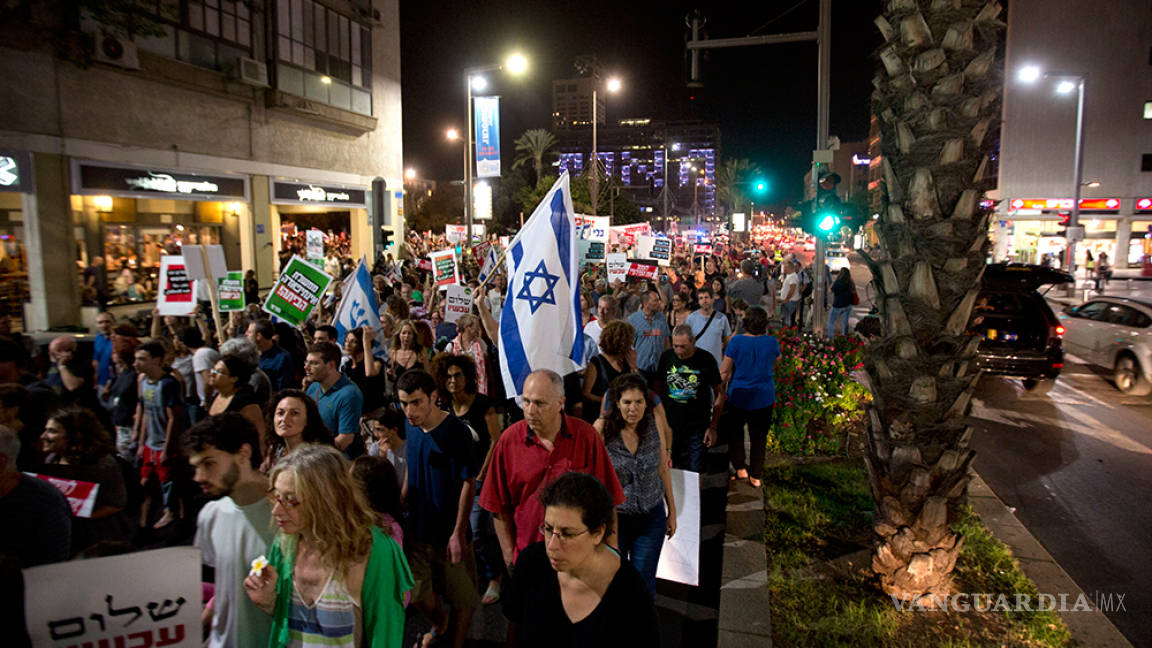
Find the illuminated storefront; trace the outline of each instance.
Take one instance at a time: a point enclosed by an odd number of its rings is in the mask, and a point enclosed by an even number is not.
[[[369,187],[365,186],[302,181],[294,179],[269,178],[272,227],[281,234],[274,238],[276,254],[285,260],[290,253],[305,256],[305,232],[314,229],[323,232],[325,256],[331,251],[338,257],[358,258],[364,254],[370,254],[372,249],[372,234],[368,225],[368,205]]]
[[[993,259],[1010,260],[1023,263],[1041,263],[1048,254],[1054,265],[1061,265],[1068,241],[1065,236],[1071,199],[1037,199],[1013,198],[1001,204],[1002,213],[996,215],[990,227],[993,243]],[[1152,224],[1152,199],[1092,198],[1081,200],[1079,222],[1084,229],[1084,238],[1076,244],[1076,267],[1084,267],[1089,252],[1095,260],[1105,252],[1115,267],[1137,267],[1147,252],[1145,235]]]

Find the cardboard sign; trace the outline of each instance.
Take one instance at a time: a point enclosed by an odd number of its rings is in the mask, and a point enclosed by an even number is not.
[[[99,484],[91,482],[67,479],[53,476],[31,473],[24,473],[55,485],[65,496],[75,517],[86,518],[91,517],[99,488]]]
[[[33,646],[59,648],[87,646],[166,646],[172,648],[198,648],[201,644],[201,554],[195,547],[174,547],[164,549],[46,565],[24,570],[26,626]]]
[[[445,251],[434,252],[429,255],[433,268],[433,279],[435,284],[438,288],[443,289],[449,285],[455,284],[459,282],[455,255],[453,250],[443,250]]]
[[[225,276],[218,279],[218,292],[219,312],[243,311],[246,305],[243,284],[243,271],[228,271]]]
[[[185,245],[181,247],[181,251],[187,277],[192,280],[201,280],[207,278],[207,271],[204,265],[204,258],[199,245]]]
[[[670,472],[670,479],[677,508],[676,533],[672,538],[665,538],[658,564],[656,577],[660,579],[695,586],[699,584],[700,530],[701,525],[700,512],[700,474],[673,468]]]
[[[653,280],[657,279],[658,273],[658,266],[641,263],[632,262],[629,265],[626,275],[628,277],[634,277],[649,280]]]
[[[188,277],[187,269],[182,256],[161,256],[159,283],[157,294],[157,306],[160,315],[183,316],[191,315],[196,307],[195,290],[195,282]]]
[[[263,306],[263,310],[295,326],[301,325],[320,301],[332,279],[328,274],[298,257],[292,257],[269,294]]]
[[[626,254],[622,253],[610,253],[606,255],[608,287],[613,286],[617,280],[626,281],[629,265]]]
[[[589,264],[599,264],[604,263],[606,251],[604,242],[598,241],[582,239],[578,241],[580,248],[580,258],[582,263]]]
[[[308,261],[322,261],[324,256],[324,234],[319,230],[311,229],[306,232],[306,257]]]
[[[471,293],[471,289],[457,284],[453,284],[446,287],[445,312],[445,316],[444,321],[451,323],[458,321],[461,316],[471,313],[473,300]]]
[[[222,246],[220,245],[205,245],[204,250],[208,258],[208,272],[211,277],[219,279],[225,277],[229,273]]]

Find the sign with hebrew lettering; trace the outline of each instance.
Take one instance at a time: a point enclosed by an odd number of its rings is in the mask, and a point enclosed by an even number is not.
[[[183,257],[164,255],[160,260],[159,286],[157,293],[157,306],[160,315],[184,316],[191,315],[196,307],[195,288],[195,281],[190,277]]]
[[[27,629],[33,646],[40,648],[68,648],[72,646],[133,646],[195,648],[201,645],[200,615],[201,607],[201,558],[199,549],[191,547],[176,547],[116,556],[52,564],[23,570]]]
[[[54,485],[65,495],[74,516],[84,518],[90,518],[94,509],[94,505],[99,488],[99,484],[92,482],[62,478],[53,476],[27,472],[27,475],[38,478]]]
[[[269,294],[263,306],[263,310],[278,317],[294,326],[298,326],[307,320],[313,309],[320,301],[332,279],[328,274],[297,257],[292,257]]]

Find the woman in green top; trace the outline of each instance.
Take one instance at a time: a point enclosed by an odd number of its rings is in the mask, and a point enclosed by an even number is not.
[[[263,611],[274,616],[269,648],[325,646],[389,648],[401,645],[405,620],[403,597],[414,585],[410,569],[398,545],[375,525],[377,521],[362,492],[349,473],[349,463],[340,452],[329,446],[304,444],[280,460],[271,471],[269,497],[273,503],[272,515],[279,529],[270,551],[269,564],[243,582],[249,597]]]

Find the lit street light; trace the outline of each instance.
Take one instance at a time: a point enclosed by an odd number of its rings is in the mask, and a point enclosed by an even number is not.
[[[417,173],[414,168],[408,168],[405,172],[406,179],[410,181],[416,179]]]
[[[1077,112],[1075,138],[1073,196],[1067,230],[1066,267],[1074,276],[1076,268],[1075,250],[1077,241],[1082,238],[1079,222],[1080,204],[1083,170],[1085,77],[1081,75],[1049,73],[1044,73],[1038,66],[1030,65],[1019,70],[1018,77],[1024,83],[1034,83],[1042,78],[1057,80],[1056,92],[1069,95],[1074,89],[1077,93]],[[1075,289],[1074,282],[1071,290]]]

